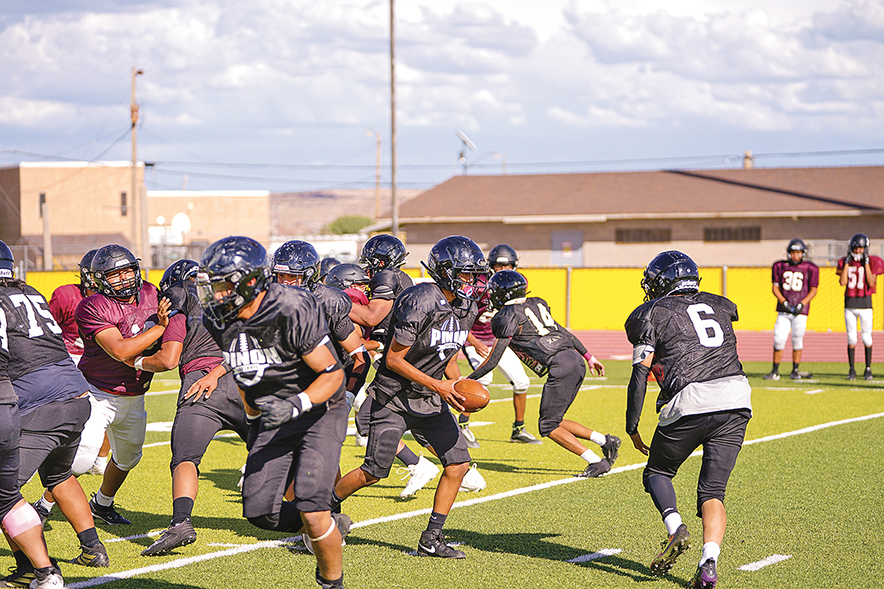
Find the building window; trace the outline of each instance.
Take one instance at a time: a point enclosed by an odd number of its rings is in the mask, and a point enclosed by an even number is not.
[[[39,217],[42,218],[43,216],[43,206],[45,205],[46,201],[46,194],[44,193],[39,193]]]
[[[128,211],[127,202],[127,193],[125,192],[121,192],[121,216],[127,216]]]
[[[708,227],[704,228],[704,242],[738,242],[761,241],[761,226],[751,226],[749,227]]]
[[[667,242],[671,241],[671,228],[624,228],[616,230],[615,242],[620,243],[638,243]]]

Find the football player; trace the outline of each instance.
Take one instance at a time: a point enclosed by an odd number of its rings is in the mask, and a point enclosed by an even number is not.
[[[787,338],[791,329],[792,339],[792,357],[793,363],[791,379],[798,380],[812,377],[810,373],[799,371],[810,301],[814,298],[818,290],[819,270],[817,265],[806,259],[807,248],[802,239],[791,239],[786,249],[787,259],[775,262],[772,267],[772,291],[777,300],[777,317],[774,328],[773,364],[772,371],[763,378],[767,380],[779,380],[779,367]]]
[[[29,580],[22,574],[16,579],[20,585],[27,585],[37,589],[61,589],[64,585],[60,570],[49,556],[43,534],[41,519],[32,506],[21,496],[19,479],[21,420],[17,404],[18,400],[9,375],[10,348],[6,330],[10,321],[18,323],[17,317],[8,317],[6,313],[9,307],[4,303],[0,308],[0,362],[0,437],[0,521],[3,531],[9,540],[15,559],[14,574],[28,572]],[[0,241],[0,280],[4,291],[11,285],[16,284],[14,277],[14,260],[11,250],[4,242]],[[21,296],[18,307],[30,304],[30,299],[19,289]],[[36,311],[34,321],[46,319],[44,314]],[[4,579],[5,586],[13,586],[10,579]],[[51,318],[51,314],[44,307],[43,312]],[[56,334],[60,335],[61,329],[56,326]],[[4,302],[12,303],[4,296]],[[24,325],[29,326],[30,320]]]
[[[251,238],[236,236],[217,241],[208,248],[201,258],[197,284],[205,325],[220,348],[244,397],[246,413],[257,422],[257,431],[247,459],[242,490],[243,514],[256,527],[282,532],[303,531],[317,558],[316,581],[324,588],[343,588],[342,537],[349,530],[350,518],[338,513],[331,515],[331,493],[337,473],[341,448],[346,432],[348,411],[342,366],[329,337],[328,325],[319,300],[305,289],[291,288],[272,282],[265,248]],[[283,501],[283,494],[293,482],[295,501]]]
[[[513,404],[515,417],[510,440],[517,443],[539,444],[542,442],[525,430],[524,422],[527,396],[530,381],[520,361],[513,351],[507,348],[499,360],[497,367],[513,387]],[[491,329],[491,320],[496,310],[489,303],[487,290],[485,295],[479,302],[479,316],[471,329],[464,352],[471,366],[475,370],[487,358],[495,339]],[[518,257],[514,249],[506,244],[498,244],[490,250],[487,260],[492,272],[496,273],[503,270],[514,270],[518,263]],[[469,429],[469,414],[461,414],[458,421],[471,447],[478,447],[478,441]],[[492,375],[490,371],[479,380],[487,387],[492,381]]]
[[[478,379],[493,370],[506,350],[510,349],[540,377],[547,376],[540,403],[539,432],[588,462],[581,477],[598,477],[609,471],[617,458],[620,438],[592,430],[577,422],[564,419],[565,414],[576,398],[586,373],[585,359],[591,370],[603,376],[605,368],[572,333],[553,320],[547,302],[538,297],[527,297],[527,279],[515,270],[504,270],[491,277],[488,285],[490,305],[498,310],[491,321],[492,332],[496,339],[486,360],[467,378]],[[581,443],[580,439],[591,441],[601,447],[604,456],[600,457]]]
[[[841,286],[845,286],[845,309],[844,313],[847,333],[847,353],[849,365],[848,380],[856,380],[855,359],[855,349],[857,342],[857,320],[860,325],[865,352],[865,361],[864,380],[873,380],[871,367],[872,361],[872,337],[873,315],[872,296],[875,292],[877,275],[884,273],[884,259],[869,254],[870,242],[869,237],[859,232],[850,238],[847,255],[838,261],[836,273],[839,277]]]
[[[162,338],[159,352],[141,359],[142,370],[159,373],[178,367],[181,383],[174,422],[171,429],[172,516],[170,524],[160,537],[142,552],[142,556],[160,556],[196,541],[197,535],[192,522],[192,514],[199,487],[199,466],[209,444],[220,430],[234,431],[245,442],[249,432],[242,400],[233,377],[222,362],[221,350],[203,325],[201,307],[196,295],[195,277],[198,269],[198,262],[182,258],[168,267],[159,283],[163,296],[172,302],[172,316]]]
[[[643,473],[643,482],[662,518],[668,537],[650,566],[651,574],[659,576],[670,570],[679,555],[691,546],[691,536],[678,511],[672,479],[682,464],[700,445],[704,448],[697,489],[697,515],[702,518],[704,543],[697,571],[691,586],[698,589],[711,589],[717,582],[717,563],[726,525],[726,515],[723,503],[727,482],[741,448],[751,413],[751,389],[738,357],[733,323],[738,318],[736,305],[724,297],[699,291],[699,271],[692,259],[678,250],[659,253],[648,265],[641,283],[647,301],[632,312],[625,324],[627,337],[634,347],[632,373],[627,392],[626,430],[636,449],[649,457]],[[659,413],[659,423],[650,445],[645,444],[638,428],[646,391],[648,376],[652,370],[660,387],[656,405]]]
[[[76,308],[80,301],[96,292],[91,276],[91,262],[98,249],[93,249],[86,253],[82,258],[79,264],[80,284],[68,284],[58,287],[51,296],[49,303],[50,310],[57,324],[62,328],[64,342],[68,352],[77,365],[83,353],[83,343],[79,333],[75,318]]]
[[[140,462],[146,433],[147,415],[144,406],[144,394],[149,388],[153,373],[142,369],[143,357],[155,349],[154,345],[162,336],[169,321],[169,300],[159,300],[159,291],[154,285],[142,280],[139,261],[129,250],[119,244],[110,244],[98,249],[90,266],[93,282],[98,292],[86,298],[78,305],[75,316],[84,344],[84,354],[78,366],[92,387],[92,409],[83,431],[78,451],[72,467],[75,474],[86,472],[93,464],[107,432],[111,443],[112,458],[105,471],[101,486],[89,503],[93,516],[111,525],[124,525],[132,523],[115,509],[114,497],[132,469]],[[126,363],[134,358],[134,366]]]
[[[429,522],[418,543],[418,555],[448,558],[465,558],[465,553],[450,546],[443,540],[442,529],[462,481],[469,468],[470,457],[466,441],[448,407],[461,411],[464,398],[454,390],[453,383],[461,377],[457,362],[457,356],[478,313],[475,301],[481,296],[488,272],[482,252],[471,239],[461,236],[449,236],[432,246],[425,266],[435,282],[421,283],[405,290],[393,304],[383,353],[377,374],[368,389],[369,439],[363,464],[345,475],[335,487],[333,501],[338,504],[356,491],[389,476],[400,440],[406,429],[421,435],[435,451],[443,466],[443,472],[436,491]]]

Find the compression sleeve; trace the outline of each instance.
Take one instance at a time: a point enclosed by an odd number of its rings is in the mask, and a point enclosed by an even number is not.
[[[562,332],[564,332],[571,342],[572,346],[582,355],[583,355],[588,351],[583,344],[570,330],[566,329],[562,329]]]
[[[487,374],[496,367],[505,351],[509,345],[511,338],[497,338],[489,355],[482,364],[466,378],[476,380]]]
[[[650,370],[647,366],[641,363],[637,363],[632,365],[632,372],[627,391],[626,432],[631,435],[637,432],[646,393],[647,381]]]

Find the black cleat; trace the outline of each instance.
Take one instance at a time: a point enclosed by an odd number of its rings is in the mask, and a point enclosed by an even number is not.
[[[847,378],[847,380],[856,380],[856,372],[855,370],[851,368],[849,371]]]
[[[864,372],[864,378],[865,380],[870,381],[874,379],[872,372],[870,367],[866,367],[866,368]]]
[[[120,515],[116,510],[113,503],[107,507],[97,504],[94,494],[89,503],[90,509],[94,518],[97,518],[107,524],[114,525],[127,525],[131,524],[131,521]]]
[[[31,584],[36,578],[36,571],[29,562],[26,567],[20,567],[10,568],[10,575],[7,576],[0,580],[0,587],[5,587],[9,588],[14,587],[29,588]],[[55,570],[58,570],[57,565],[57,560],[50,556],[50,561]]]
[[[525,425],[513,426],[510,442],[530,444],[540,444],[543,442],[525,430]]]
[[[801,372],[794,369],[789,377],[793,380],[801,380],[808,379],[812,378],[812,373],[808,372]]]
[[[763,377],[764,380],[772,380],[777,381],[781,378],[780,377],[779,373],[776,371],[771,371],[770,373],[764,376]]]
[[[601,447],[603,452],[604,458],[613,466],[618,456],[618,451],[621,444],[620,438],[606,433],[606,441]]]
[[[691,585],[691,589],[714,589],[717,582],[717,576],[716,561],[713,559],[708,559],[703,565],[699,566]]]
[[[661,576],[669,571],[676,562],[677,557],[689,549],[691,544],[691,538],[686,525],[682,523],[668,540],[661,543],[662,552],[655,557],[650,566],[650,571],[653,576]]]
[[[418,544],[418,555],[422,557],[428,556],[435,557],[459,559],[465,558],[465,552],[457,550],[448,545],[444,540],[440,529],[433,530],[426,530],[422,532],[420,540]]]
[[[77,557],[66,562],[90,567],[109,567],[109,558],[105,547],[100,543],[94,547],[88,547],[81,544],[81,554]]]
[[[161,556],[170,553],[173,549],[191,544],[195,542],[197,538],[197,533],[193,527],[191,519],[189,518],[182,522],[172,525],[162,533],[161,537],[143,551],[141,553],[142,556]]]
[[[584,478],[596,478],[601,476],[611,470],[611,464],[607,459],[603,459],[594,463],[588,464],[583,472],[574,476]]]

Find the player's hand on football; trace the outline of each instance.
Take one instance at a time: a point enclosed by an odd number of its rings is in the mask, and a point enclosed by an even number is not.
[[[169,324],[171,308],[171,301],[167,298],[163,297],[159,302],[157,315],[158,317],[158,324],[165,328]]]
[[[637,430],[634,434],[630,434],[634,447],[643,454],[647,456],[649,453],[650,448],[645,445],[639,432]]]
[[[218,380],[209,373],[198,380],[190,386],[184,396],[185,399],[192,399],[193,403],[197,402],[201,396],[206,399],[209,399],[213,391],[217,388]]]
[[[455,380],[442,380],[437,382],[436,391],[444,401],[459,412],[464,412],[464,407],[460,404],[467,399],[454,390],[454,386]]]
[[[300,415],[301,408],[297,397],[290,397],[285,399],[273,396],[265,396],[255,400],[255,403],[261,412],[260,418],[263,428],[267,430],[277,428],[289,421],[296,418]]]

